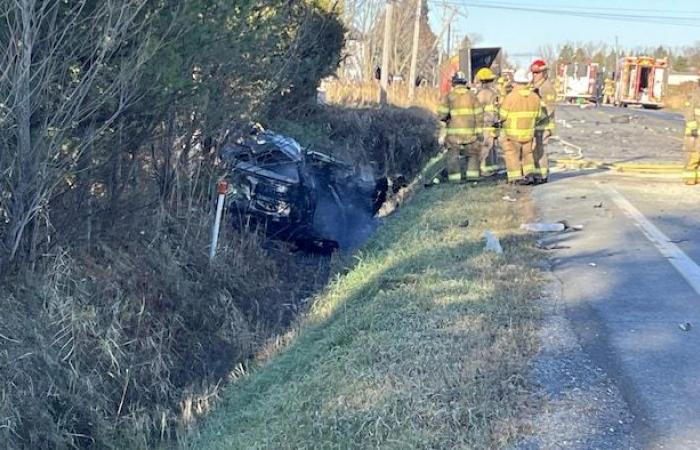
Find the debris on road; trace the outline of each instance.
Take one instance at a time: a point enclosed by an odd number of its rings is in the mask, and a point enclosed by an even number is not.
[[[463,221],[459,224],[459,227],[464,228],[465,228],[469,227],[470,223],[470,222],[468,219]]]
[[[582,231],[584,227],[582,227],[584,226],[579,224],[577,225],[570,225],[567,220],[562,220],[557,223],[561,223],[565,227],[565,231],[569,232],[578,231]],[[586,197],[581,197],[584,198]]]
[[[593,262],[592,262],[588,264],[589,266],[593,267],[597,267],[597,264]]]
[[[488,230],[484,232],[484,236],[486,240],[486,244],[484,250],[484,251],[489,252],[493,252],[498,254],[502,254],[503,250],[499,240],[492,232]]]
[[[616,116],[612,116],[610,119],[611,123],[618,124],[627,124],[631,122],[631,116],[629,115],[618,115]]]
[[[535,223],[521,224],[520,229],[533,232],[560,232],[565,230],[566,228],[565,224],[560,222],[555,223]]]
[[[510,195],[506,195],[502,197],[502,200],[509,202],[517,202],[517,199],[509,196]]]
[[[553,250],[566,249],[570,249],[571,247],[566,245],[562,245],[557,243],[547,243],[540,240],[539,239],[536,243],[536,247],[543,250]]]
[[[601,208],[605,205],[604,204],[602,201],[598,203],[593,206],[595,208]]]
[[[679,324],[679,328],[683,331],[687,331],[686,332],[691,330],[692,326],[689,322],[687,322]]]

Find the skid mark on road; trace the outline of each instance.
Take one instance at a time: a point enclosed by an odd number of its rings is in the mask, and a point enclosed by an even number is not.
[[[613,187],[609,185],[598,184],[599,188],[604,191],[619,208],[632,218],[648,240],[652,242],[659,251],[676,269],[686,280],[693,289],[700,295],[700,267],[689,257],[635,207],[618,191]]]

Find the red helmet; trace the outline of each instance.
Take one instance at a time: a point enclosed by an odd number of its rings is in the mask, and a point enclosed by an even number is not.
[[[533,61],[530,67],[531,72],[535,73],[539,73],[544,71],[548,69],[546,62],[542,59],[538,59],[534,61]]]

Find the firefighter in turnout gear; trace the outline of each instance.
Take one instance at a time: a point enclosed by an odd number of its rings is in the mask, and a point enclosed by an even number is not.
[[[615,91],[615,83],[611,78],[607,78],[604,82],[603,96],[603,104],[612,104],[613,102]]]
[[[700,113],[700,78],[694,91],[685,103],[684,114],[686,123],[685,130],[684,150],[686,155],[686,161],[683,175],[686,185],[696,185],[700,180],[700,139],[699,135]]]
[[[477,98],[467,87],[467,80],[465,74],[458,71],[452,78],[452,89],[441,101],[438,111],[439,119],[446,124],[446,142],[448,150],[447,161],[448,181],[453,182],[476,180],[480,178],[480,158],[483,127],[483,110]]]
[[[535,184],[546,183],[549,176],[549,165],[547,151],[546,147],[550,138],[554,133],[555,127],[556,91],[554,85],[548,78],[548,68],[545,61],[541,60],[535,60],[531,65],[530,69],[533,75],[533,82],[532,80],[533,91],[539,96],[541,104],[541,115],[537,123],[535,137],[534,157],[535,165],[534,178]]]
[[[529,87],[530,77],[528,71],[520,69],[514,75],[514,88],[505,98],[502,103],[499,112],[502,124],[501,139],[501,146],[503,150],[506,164],[508,181],[515,184],[530,184],[534,182],[535,162],[533,158],[535,127],[541,115],[541,104],[539,96]]]
[[[476,74],[476,79],[479,83],[476,93],[477,98],[484,110],[483,137],[480,162],[482,176],[491,176],[497,173],[498,169],[498,165],[496,147],[496,142],[498,135],[498,130],[496,127],[499,121],[498,114],[498,109],[500,101],[499,93],[494,84],[496,76],[492,70],[488,68],[481,68]]]

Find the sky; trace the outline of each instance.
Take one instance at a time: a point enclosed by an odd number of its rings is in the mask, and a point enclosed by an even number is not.
[[[503,47],[517,65],[524,65],[537,55],[537,49],[544,44],[556,46],[568,42],[602,42],[614,49],[616,38],[621,50],[662,45],[674,48],[691,45],[700,41],[700,0],[606,0],[496,0],[428,0],[431,27],[437,35],[442,30],[444,21],[443,3],[459,8],[460,13],[453,25],[453,35],[478,34],[484,39],[477,45]],[[589,15],[616,16],[609,19],[594,18]],[[574,12],[577,16],[558,14],[563,10]],[[551,13],[532,12],[525,9],[540,9]],[[482,8],[477,5],[489,6],[503,9]]]

